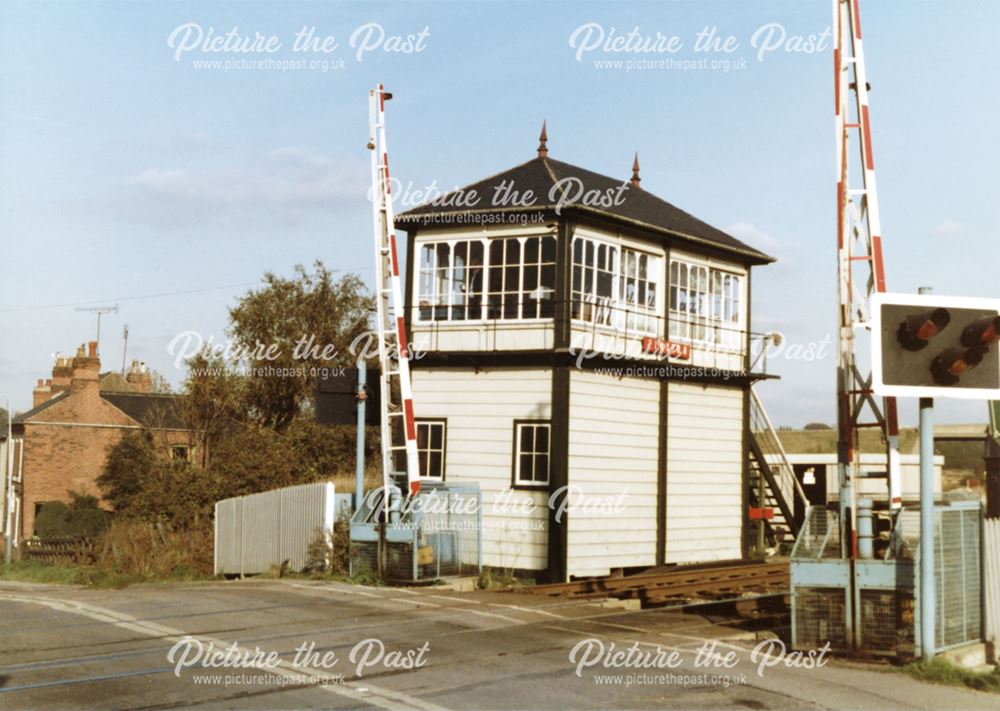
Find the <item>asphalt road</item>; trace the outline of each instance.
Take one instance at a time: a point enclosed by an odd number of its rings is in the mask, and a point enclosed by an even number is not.
[[[826,658],[819,668],[791,668],[773,647],[762,669],[758,635],[679,610],[627,611],[594,603],[562,602],[504,593],[462,593],[438,589],[380,589],[288,579],[181,585],[142,585],[114,591],[0,583],[0,709],[276,708],[551,709],[724,709],[999,709],[1000,697],[962,689],[924,684],[892,670]],[[716,641],[711,655],[705,652],[706,640]]]

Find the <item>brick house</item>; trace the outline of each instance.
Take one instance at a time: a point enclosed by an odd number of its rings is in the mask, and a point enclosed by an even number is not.
[[[14,417],[12,428],[15,479],[20,481],[18,538],[32,537],[35,516],[43,503],[56,500],[69,501],[69,491],[100,495],[96,480],[103,470],[108,450],[127,432],[146,429],[153,433],[154,440],[166,456],[200,461],[204,455],[195,448],[196,434],[185,427],[181,410],[182,396],[151,393],[153,377],[145,365],[135,361],[125,377],[114,373],[101,374],[96,342],[91,341],[86,349],[81,345],[74,358],[56,357],[51,379],[39,380],[33,394],[33,409]]]

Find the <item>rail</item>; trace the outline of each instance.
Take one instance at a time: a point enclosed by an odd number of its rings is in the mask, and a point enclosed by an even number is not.
[[[515,590],[516,593],[575,599],[612,598],[641,600],[644,604],[659,604],[683,598],[702,597],[724,594],[770,591],[788,591],[790,583],[789,564],[785,563],[735,563],[707,566],[681,566],[666,571],[642,574],[621,578],[604,578],[534,586]]]

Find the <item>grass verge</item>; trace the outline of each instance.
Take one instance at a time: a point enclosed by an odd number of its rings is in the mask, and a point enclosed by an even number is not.
[[[0,564],[0,580],[5,580],[49,584],[82,585],[97,588],[123,588],[131,584],[146,582],[196,580],[204,577],[194,575],[190,569],[180,566],[169,576],[158,576],[127,573],[90,566],[69,564],[57,564],[30,560],[12,561],[9,566]]]
[[[902,671],[917,679],[938,684],[967,687],[972,689],[1000,694],[1000,670],[995,669],[987,672],[979,672],[961,667],[953,664],[944,659],[936,658],[929,662],[913,662],[902,667]]]

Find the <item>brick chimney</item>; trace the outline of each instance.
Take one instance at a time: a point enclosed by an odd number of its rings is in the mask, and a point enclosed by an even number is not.
[[[46,385],[46,381],[42,379],[38,379],[37,384],[33,391],[33,407],[37,407],[46,401],[51,397],[51,381],[50,379]]]
[[[133,360],[126,376],[126,380],[136,392],[145,393],[150,393],[152,389],[152,376],[146,364],[137,360]]]
[[[97,351],[97,341],[91,341],[86,350],[81,345],[72,361],[72,373],[69,391],[73,394],[82,394],[87,396],[99,397],[99,377],[100,363]]]
[[[52,370],[51,389],[50,396],[53,397],[58,394],[69,390],[73,371],[72,362],[70,358],[57,356]]]

